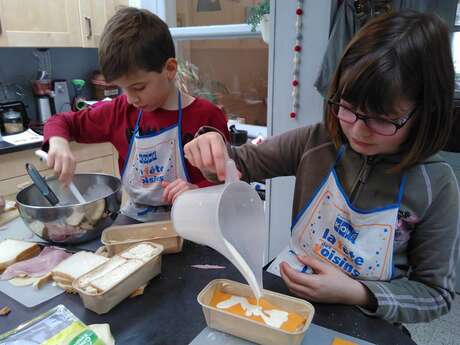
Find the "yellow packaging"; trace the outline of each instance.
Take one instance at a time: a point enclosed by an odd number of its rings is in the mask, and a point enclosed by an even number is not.
[[[42,345],[101,345],[105,345],[102,340],[98,338],[95,332],[88,328],[82,323],[79,321],[73,323],[51,338],[42,343]]]

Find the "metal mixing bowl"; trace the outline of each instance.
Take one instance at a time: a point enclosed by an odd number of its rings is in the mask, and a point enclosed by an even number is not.
[[[108,174],[78,174],[74,176],[73,182],[85,199],[87,203],[79,203],[68,188],[64,189],[56,178],[47,179],[47,183],[56,195],[60,202],[55,206],[51,206],[50,204],[34,184],[27,187],[18,193],[16,199],[20,215],[30,230],[41,238],[51,242],[74,244],[80,243],[94,239],[100,235],[103,229],[111,225],[116,217],[121,205],[121,180]]]

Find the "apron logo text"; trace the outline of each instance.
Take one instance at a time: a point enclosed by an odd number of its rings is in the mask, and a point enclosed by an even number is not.
[[[351,243],[355,244],[358,234],[354,229],[352,225],[339,216],[336,219],[334,226],[334,230],[341,236],[346,239],[348,239]]]
[[[364,263],[364,259],[360,256],[356,256],[356,254],[345,245],[343,244],[341,240],[337,240],[336,236],[330,233],[329,229],[325,229],[322,238],[328,244],[324,243],[319,251],[320,256],[326,259],[333,264],[337,266],[356,277],[360,276],[360,272],[354,268],[352,264],[358,266],[362,266]],[[351,260],[350,264],[347,259]]]
[[[157,152],[155,151],[147,153],[139,153],[138,156],[138,160],[140,164],[148,164],[156,160],[157,160]]]

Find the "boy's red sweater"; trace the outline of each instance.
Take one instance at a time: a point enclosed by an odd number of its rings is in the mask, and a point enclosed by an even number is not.
[[[111,142],[119,153],[118,161],[121,172],[128,153],[129,139],[133,131],[139,110],[127,102],[126,96],[122,95],[106,103],[91,109],[87,109],[77,112],[69,112],[50,117],[44,128],[44,149],[48,148],[49,137],[57,136],[83,143],[92,143]],[[199,128],[203,126],[211,126],[220,131],[228,141],[229,137],[226,118],[222,111],[210,102],[203,99],[197,98],[189,105],[183,109],[182,126],[182,144],[184,145],[193,139]],[[140,123],[141,134],[160,130],[178,122],[178,111],[165,110],[160,108],[152,112],[144,111]],[[198,169],[192,166],[186,160],[186,167],[190,178],[190,182],[201,187],[208,186],[212,184],[206,180]]]

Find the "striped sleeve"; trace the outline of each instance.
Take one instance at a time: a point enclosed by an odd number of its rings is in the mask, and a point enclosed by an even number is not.
[[[420,222],[411,233],[408,248],[409,270],[407,276],[386,282],[376,281],[361,281],[375,296],[378,305],[374,312],[359,308],[368,315],[374,315],[392,322],[412,323],[417,322],[427,322],[446,314],[450,309],[455,293],[455,272],[459,251],[459,194],[458,183],[451,167],[444,162],[433,167],[420,166],[425,185],[419,187],[427,191],[428,206]]]

